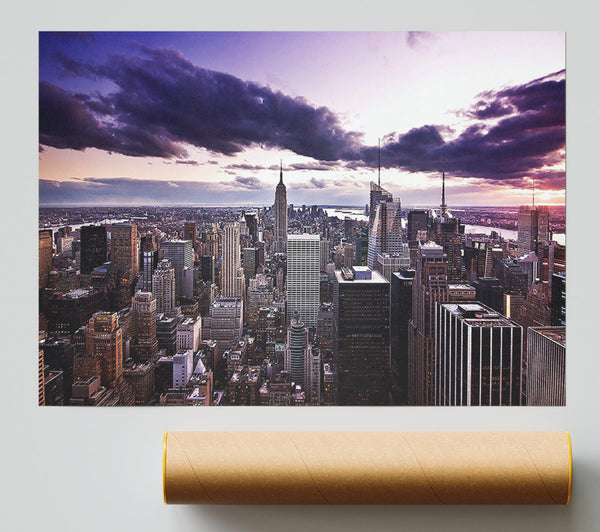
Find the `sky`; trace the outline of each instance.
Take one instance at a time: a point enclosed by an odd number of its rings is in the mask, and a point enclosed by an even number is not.
[[[448,206],[529,204],[534,187],[536,204],[565,204],[565,34],[561,32],[202,32],[105,33],[43,32],[39,34],[39,151],[40,205],[272,205],[281,163],[290,204],[368,204],[369,181],[377,181],[380,144],[381,184],[408,206],[439,204],[442,169],[445,173]]]

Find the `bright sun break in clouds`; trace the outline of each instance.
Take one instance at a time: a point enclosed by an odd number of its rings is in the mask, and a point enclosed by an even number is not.
[[[518,204],[531,194],[531,180],[535,180],[536,198],[543,203],[565,204],[565,77],[564,33],[551,32],[349,33],[276,33],[95,33],[84,39],[74,36],[40,33],[39,139],[40,204],[136,202],[175,203],[271,204],[281,159],[293,203],[365,204],[369,180],[377,180],[377,165],[380,158],[382,183],[406,204],[437,203],[442,167],[446,171],[448,200],[456,205]],[[209,58],[203,50],[215,50]]]

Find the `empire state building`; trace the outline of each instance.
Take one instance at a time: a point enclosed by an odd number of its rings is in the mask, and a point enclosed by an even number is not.
[[[274,210],[275,208],[275,223],[274,246],[274,253],[285,253],[287,248],[287,232],[288,224],[287,201],[287,197],[286,188],[283,182],[282,163],[280,163],[280,180],[276,188]]]

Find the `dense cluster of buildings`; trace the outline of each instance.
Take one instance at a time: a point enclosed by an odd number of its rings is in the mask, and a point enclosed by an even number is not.
[[[40,296],[39,403],[49,405],[294,405],[565,405],[565,246],[553,241],[548,206],[523,206],[518,210],[518,241],[505,240],[496,234],[470,234],[446,206],[444,173],[440,208],[403,211],[400,201],[379,184],[372,183],[364,220],[328,216],[322,208],[289,205],[281,167],[273,207],[253,210],[229,209],[187,211],[182,219],[174,212],[163,213],[160,223],[145,213],[128,221],[72,226],[67,224],[39,231],[39,292]]]

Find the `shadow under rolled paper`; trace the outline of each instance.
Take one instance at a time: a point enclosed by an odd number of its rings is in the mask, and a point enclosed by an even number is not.
[[[594,464],[574,459],[572,497],[570,505],[367,505],[205,505],[175,506],[169,507],[188,523],[197,522],[201,530],[228,530],[258,532],[281,530],[288,532],[315,532],[323,530],[364,531],[396,531],[401,530],[458,532],[468,530],[514,532],[538,530],[543,531],[580,531],[595,530],[598,524],[586,521],[593,514],[589,507],[599,504],[596,487],[600,482],[600,472]]]

